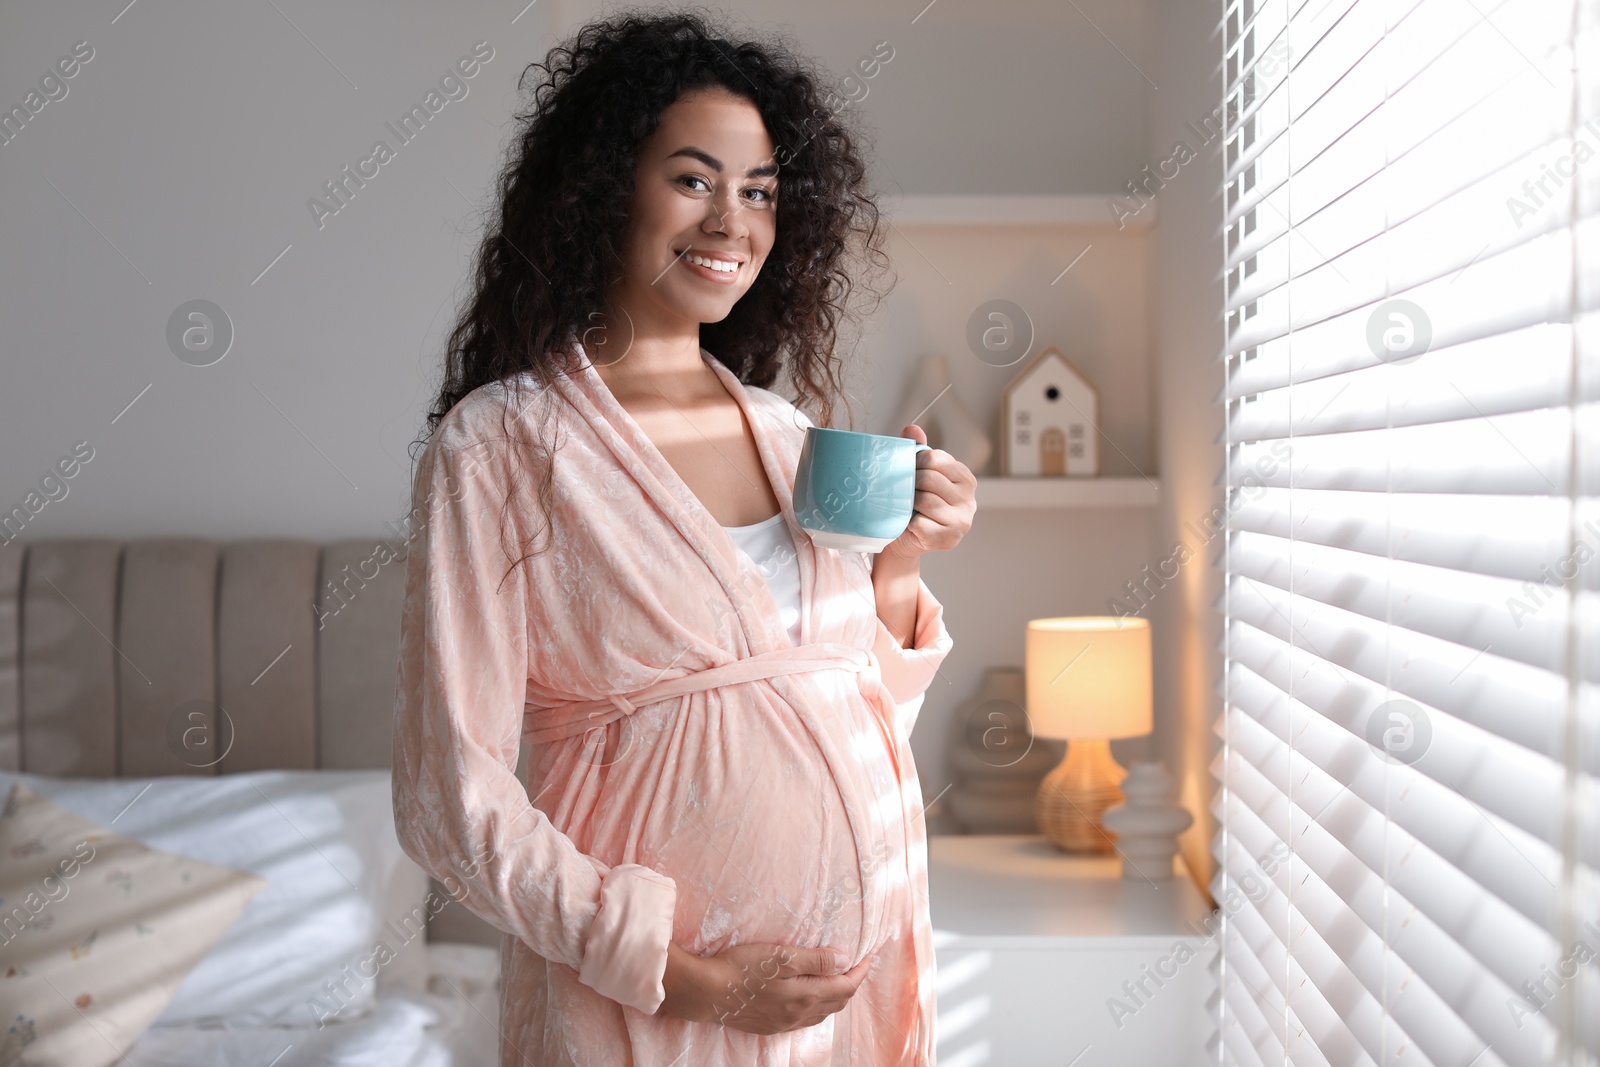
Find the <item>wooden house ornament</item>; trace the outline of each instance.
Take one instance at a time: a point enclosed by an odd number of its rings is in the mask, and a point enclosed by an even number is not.
[[[1014,477],[1045,476],[1095,476],[1099,474],[1098,393],[1095,387],[1058,349],[1049,346],[1039,353],[1004,387],[1001,399],[1002,474]]]

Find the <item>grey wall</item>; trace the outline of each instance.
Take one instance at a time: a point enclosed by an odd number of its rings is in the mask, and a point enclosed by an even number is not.
[[[445,5],[146,2],[9,6],[0,18],[0,103],[11,108],[80,40],[94,55],[0,152],[0,239],[8,255],[0,300],[4,389],[0,396],[0,508],[10,508],[80,439],[94,448],[94,459],[31,521],[26,536],[295,534],[319,539],[369,534],[405,511],[409,443],[418,432],[513,107],[517,74],[589,11],[577,5],[534,4],[512,24],[519,5],[468,0]],[[842,73],[884,39],[896,50],[858,107],[874,126],[882,180],[908,192],[1107,192],[1142,162],[1144,81],[1075,10],[1036,2],[987,4],[980,14],[953,0],[940,0],[912,23],[920,6],[786,3],[740,6],[749,26],[780,31]],[[495,55],[353,199],[319,229],[306,205],[347,164],[353,167],[396,120],[481,39]],[[187,366],[167,348],[167,319],[180,305],[201,298],[221,306],[236,331],[230,352],[212,367]],[[1136,59],[1142,49],[1139,6],[1086,0],[1081,8]]]
[[[18,5],[7,9],[0,43],[0,100],[9,108],[76,41],[95,49],[60,100],[49,103],[0,152],[0,241],[6,249],[7,279],[0,291],[5,387],[0,398],[0,507],[10,508],[75,441],[88,440],[95,457],[29,524],[25,536],[190,534],[215,537],[290,534],[317,539],[369,535],[406,510],[408,455],[468,255],[478,207],[496,159],[521,62],[545,39],[537,7],[512,27],[497,4],[425,5],[401,15],[381,5],[146,3],[118,14],[121,4]],[[478,40],[488,40],[495,56],[351,200],[319,229],[306,205],[344,165],[355,165],[400,117]],[[167,346],[168,316],[194,298],[212,301],[227,313],[235,332],[230,352],[211,367],[186,365]]]

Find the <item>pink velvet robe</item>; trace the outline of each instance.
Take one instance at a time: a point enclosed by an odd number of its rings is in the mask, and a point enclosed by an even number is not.
[[[802,579],[802,645],[791,644],[766,581],[586,363],[545,396],[531,377],[509,419],[529,433],[535,419],[557,421],[552,535],[541,534],[540,553],[507,571],[499,524],[526,542],[538,528],[528,504],[503,509],[510,480],[532,501],[533,471],[504,464],[504,383],[475,390],[448,414],[423,452],[412,494],[419,522],[409,551],[393,755],[395,820],[404,849],[476,913],[502,931],[501,1064],[547,1067],[710,1067],[714,1065],[932,1065],[934,982],[922,794],[908,739],[917,708],[901,706],[925,691],[952,646],[939,603],[921,583],[912,646],[904,649],[876,616],[870,555],[816,548],[796,523],[790,495],[807,417],[775,392],[747,385],[701,350],[742,409],[795,543]],[[873,965],[848,1006],[813,1028],[765,1036],[660,1012],[668,940],[697,955],[755,941],[842,950],[848,967],[869,956]],[[530,738],[529,783],[515,777],[520,735]]]

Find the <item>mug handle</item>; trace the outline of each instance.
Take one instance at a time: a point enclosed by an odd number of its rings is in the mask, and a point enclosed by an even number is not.
[[[924,443],[916,443],[913,453],[914,457],[918,452],[930,451],[934,450],[932,446]],[[913,507],[913,515],[914,517],[917,513]]]

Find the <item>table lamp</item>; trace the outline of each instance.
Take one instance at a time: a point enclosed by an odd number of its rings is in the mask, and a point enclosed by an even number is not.
[[[1035,619],[1027,624],[1025,656],[1027,718],[1034,736],[1068,740],[1065,758],[1041,781],[1034,808],[1039,829],[1059,849],[1069,852],[1106,853],[1114,850],[1113,836],[1100,823],[1105,809],[1124,800],[1120,784],[1127,772],[1112,757],[1109,740],[1148,734],[1152,728],[1151,630],[1147,619],[1134,617],[1088,616]]]

